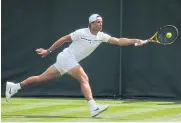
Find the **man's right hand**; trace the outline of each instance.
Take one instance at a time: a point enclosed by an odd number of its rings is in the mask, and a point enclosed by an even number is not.
[[[47,49],[39,48],[34,51],[38,52],[36,53],[42,56],[43,57],[47,56],[49,53]]]

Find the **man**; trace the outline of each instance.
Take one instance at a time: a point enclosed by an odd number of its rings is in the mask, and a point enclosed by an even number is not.
[[[80,61],[91,54],[102,42],[105,42],[122,46],[137,44],[141,45],[145,44],[145,42],[141,40],[137,39],[119,38],[112,37],[109,35],[102,32],[101,33],[103,23],[102,18],[100,15],[96,14],[92,14],[89,18],[89,26],[90,27],[77,30],[76,31],[58,39],[49,49],[37,48],[36,52],[43,57],[47,56],[49,54],[61,45],[62,43],[71,41],[72,42],[69,47],[64,49],[61,53],[58,54],[56,63],[50,66],[45,72],[40,75],[36,76],[32,76],[28,78],[23,81],[16,84],[12,82],[7,82],[6,87],[6,99],[8,102],[8,99],[16,93],[22,88],[31,84],[35,84],[50,80],[57,77],[61,76],[66,73],[68,74],[80,82],[81,90],[88,103],[90,107],[90,112],[92,117],[96,116],[107,109],[110,105],[101,105],[97,104],[93,98],[90,86],[88,77],[81,66],[80,67],[79,61]]]

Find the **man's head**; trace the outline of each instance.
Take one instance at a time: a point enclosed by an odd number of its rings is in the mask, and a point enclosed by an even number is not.
[[[97,32],[102,30],[103,21],[101,16],[97,14],[92,14],[89,18],[89,27],[93,30],[97,31]]]

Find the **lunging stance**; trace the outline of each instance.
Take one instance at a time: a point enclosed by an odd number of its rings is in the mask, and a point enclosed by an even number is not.
[[[42,55],[40,56],[44,57],[48,55],[61,45],[62,43],[67,42],[71,42],[71,44],[61,52],[58,54],[56,62],[52,65],[44,72],[40,75],[34,76],[32,76],[18,83],[8,82],[6,84],[6,100],[8,101],[10,97],[26,86],[33,84],[38,84],[61,76],[65,74],[66,73],[68,74],[80,82],[81,90],[88,103],[90,107],[90,113],[92,117],[96,116],[107,109],[110,105],[101,105],[96,103],[92,95],[92,92],[89,83],[89,79],[87,75],[84,70],[79,63],[82,60],[91,54],[100,44],[104,42],[106,43],[113,44],[121,46],[133,45],[136,43],[140,45],[146,44],[144,41],[137,39],[120,38],[112,37],[111,36],[107,34],[102,32],[103,21],[101,16],[97,14],[92,14],[89,18],[89,26],[86,28],[79,29],[67,35],[62,37],[55,42],[51,47],[47,49],[41,48],[36,49],[37,54]]]

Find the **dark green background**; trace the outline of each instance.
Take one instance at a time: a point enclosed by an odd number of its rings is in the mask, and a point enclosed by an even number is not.
[[[48,67],[56,61],[57,54],[70,44],[68,43],[64,44],[49,56],[43,59],[35,53],[35,49],[40,47],[47,48],[51,46],[57,39],[74,31],[80,28],[88,27],[88,17],[93,13],[98,13],[104,18],[104,24],[103,31],[115,37],[124,37],[145,39],[152,35],[159,27],[168,24],[172,24],[176,26],[181,30],[181,18],[180,14],[181,10],[181,0],[94,0],[90,1],[84,0],[2,0],[1,7],[2,7],[1,24],[1,28],[2,32],[1,37],[2,60],[1,81],[1,93],[4,97],[5,88],[5,84],[8,80],[17,82],[21,81],[30,76],[40,74],[45,71]],[[136,47],[132,46],[124,47],[120,47],[115,45],[103,44],[92,54],[84,60],[81,63],[89,77],[94,96],[111,96],[116,95],[122,97],[153,97],[176,98],[181,98],[181,42],[180,36],[177,41],[173,44],[165,47],[157,44],[149,44],[143,47]],[[16,96],[82,96],[78,82],[68,75],[65,75],[60,78],[53,80],[37,86],[29,86],[19,92]]]

